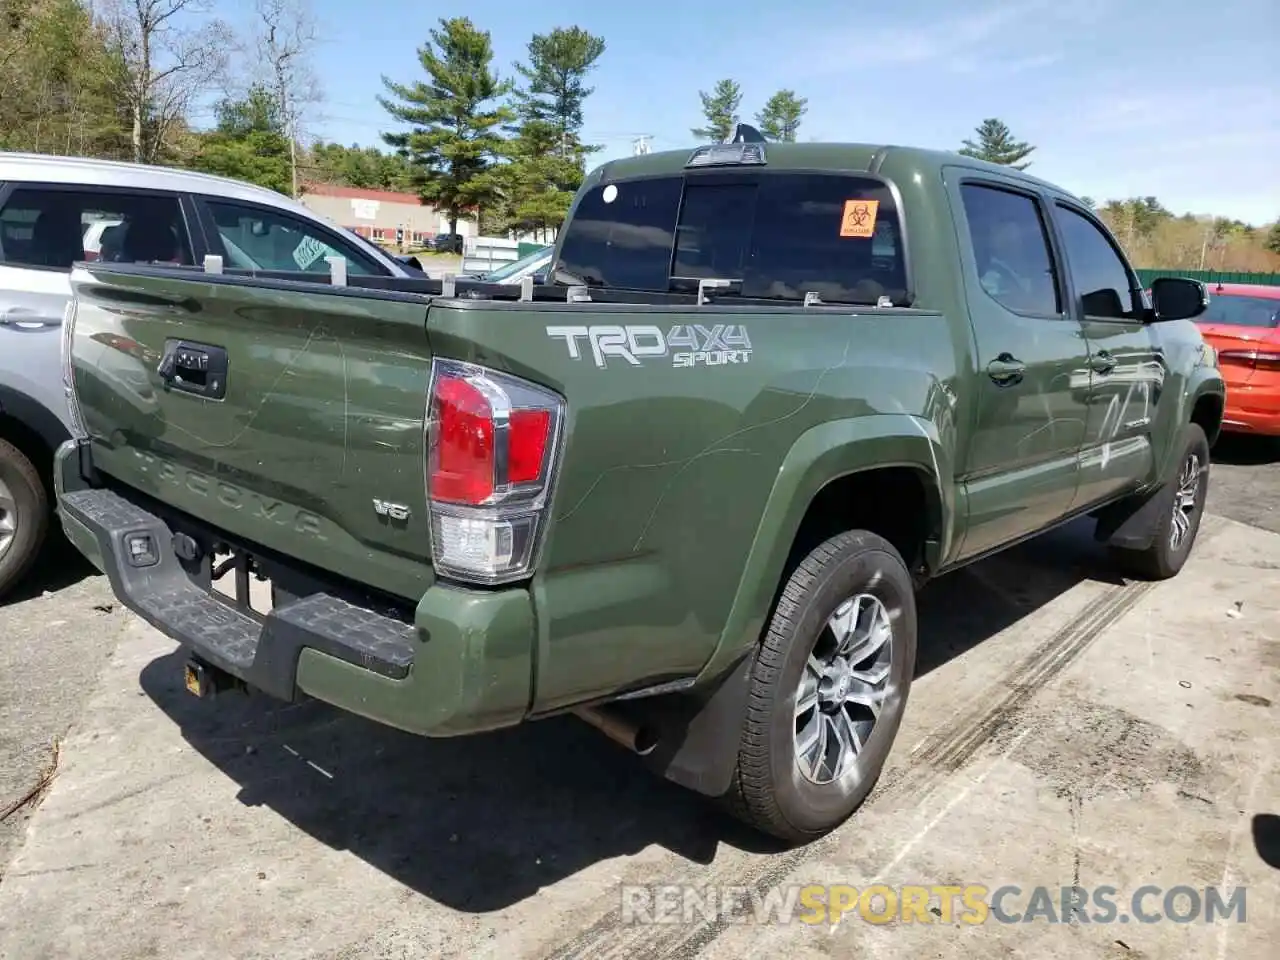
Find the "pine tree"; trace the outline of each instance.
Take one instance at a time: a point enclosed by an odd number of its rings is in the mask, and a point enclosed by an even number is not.
[[[692,135],[700,140],[714,142],[722,142],[728,139],[739,121],[738,111],[741,103],[742,96],[739,84],[730,79],[721,79],[715,86],[710,94],[699,90],[703,113],[706,119],[707,126],[692,129]]]
[[[420,62],[428,77],[405,86],[383,77],[384,86],[398,99],[399,103],[380,96],[379,101],[394,118],[412,126],[409,132],[383,134],[383,139],[414,165],[421,199],[448,213],[451,232],[456,233],[458,221],[466,211],[482,207],[497,197],[500,188],[492,166],[505,147],[499,128],[515,119],[512,110],[498,101],[512,90],[509,81],[502,81],[491,68],[493,54],[489,31],[478,30],[468,17],[440,18],[438,28],[430,30],[430,41],[418,49]]]
[[[1031,162],[1022,162],[1035,148],[1027,143],[1014,140],[1010,130],[1003,121],[994,118],[984,119],[976,129],[978,139],[977,143],[967,139],[963,141],[963,148],[958,151],[961,155],[1011,167],[1017,170],[1025,170]]]
[[[517,63],[514,68],[526,81],[524,88],[515,91],[515,111],[519,121],[507,146],[508,164],[498,173],[503,197],[500,220],[523,230],[539,230],[561,224],[575,192],[585,177],[586,157],[602,148],[581,142],[584,102],[594,89],[586,85],[586,78],[606,48],[604,39],[575,26],[555,29],[544,35],[535,34],[528,45],[528,63]]]
[[[795,142],[802,116],[807,112],[807,99],[798,97],[793,90],[783,89],[773,94],[755,118],[761,132],[768,139],[786,142]]]

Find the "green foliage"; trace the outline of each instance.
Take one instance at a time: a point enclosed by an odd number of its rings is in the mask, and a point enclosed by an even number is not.
[[[477,29],[468,17],[440,19],[438,28],[430,30],[430,41],[419,49],[419,60],[429,80],[402,85],[383,77],[383,83],[395,100],[379,96],[379,101],[394,119],[410,125],[410,131],[383,134],[384,140],[414,165],[420,198],[448,213],[452,232],[463,213],[488,204],[497,198],[500,185],[492,167],[505,148],[499,127],[515,119],[512,109],[497,101],[512,89],[490,68],[493,55],[489,32]]]
[[[394,153],[386,153],[374,147],[345,146],[321,141],[313,145],[305,162],[305,168],[309,179],[321,182],[347,185],[359,188],[411,192],[416,189],[413,168],[406,159]]]
[[[528,62],[514,65],[517,72],[527,83],[512,93],[517,120],[504,152],[509,162],[495,172],[501,197],[494,211],[494,220],[503,228],[534,232],[561,224],[584,177],[587,157],[601,148],[581,142],[584,100],[594,91],[586,85],[586,78],[606,48],[604,40],[577,27],[557,28],[545,35],[534,35],[528,45]]]
[[[111,54],[102,31],[79,0],[0,0],[0,149],[75,155],[122,157],[128,154],[126,115],[112,99],[113,86],[119,78],[120,64]]]
[[[251,182],[286,195],[291,195],[291,174],[289,144],[278,100],[269,89],[256,84],[243,99],[224,98],[215,106],[216,124],[215,129],[200,139],[198,150],[189,162],[194,169]]]
[[[703,91],[698,91],[707,126],[692,129],[692,135],[700,140],[712,142],[722,142],[730,136],[739,121],[738,112],[741,104],[742,96],[739,84],[731,79],[723,79],[718,81],[710,94]]]
[[[807,111],[807,98],[798,97],[793,90],[783,89],[773,94],[755,118],[761,132],[766,138],[777,141],[794,142],[802,117]]]
[[[1280,220],[1271,226],[1264,242],[1264,246],[1269,252],[1280,255]]]
[[[1015,140],[1008,126],[1000,119],[990,118],[985,120],[976,128],[977,142],[967,139],[963,141],[963,147],[958,151],[961,155],[1011,167],[1017,170],[1025,170],[1031,162],[1021,162],[1034,151],[1034,147],[1025,142]]]
[[[550,122],[559,134],[577,133],[583,125],[583,104],[594,89],[586,86],[586,78],[606,49],[604,39],[576,26],[568,28],[556,28],[546,35],[535,34],[527,45],[528,64],[515,64],[516,72],[526,80],[525,88],[514,92],[518,113],[522,120],[540,120]]]

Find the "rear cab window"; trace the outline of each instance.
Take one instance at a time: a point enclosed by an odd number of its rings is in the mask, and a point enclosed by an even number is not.
[[[15,188],[0,207],[0,261],[6,265],[68,270],[74,262],[99,260],[122,263],[153,263],[191,265],[193,260],[187,227],[179,199],[174,195],[121,191],[71,190],[54,187],[24,186]]]
[[[566,229],[558,269],[591,286],[648,292],[696,292],[699,280],[728,279],[742,298],[803,302],[807,294],[816,294],[823,302],[865,304],[904,303],[909,292],[900,217],[892,190],[879,178],[848,173],[743,171],[737,168],[601,183],[586,191]]]

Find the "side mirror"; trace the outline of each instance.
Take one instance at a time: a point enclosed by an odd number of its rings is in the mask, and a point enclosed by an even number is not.
[[[1174,320],[1191,319],[1203,313],[1207,307],[1209,300],[1207,290],[1203,283],[1186,278],[1162,277],[1152,281],[1150,288],[1153,321],[1157,322]]]

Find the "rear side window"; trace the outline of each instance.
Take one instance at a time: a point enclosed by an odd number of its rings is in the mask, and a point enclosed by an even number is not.
[[[986,185],[965,182],[960,188],[979,281],[984,291],[1008,310],[1024,314],[1056,316],[1062,313],[1057,281],[1046,228],[1037,203],[1027,195]]]
[[[1202,324],[1218,324],[1264,328],[1280,328],[1280,298],[1274,299],[1247,296],[1229,295],[1215,295],[1210,287],[1209,303],[1205,312],[1196,318],[1196,322]]]
[[[285,213],[251,205],[207,200],[207,206],[212,214],[228,267],[238,269],[289,272],[328,273],[330,269],[325,257],[341,256],[346,259],[348,273],[354,275],[384,275],[386,271],[379,269],[353,246],[336,235]]]
[[[178,198],[159,194],[87,191],[24,187],[14,190],[0,209],[0,261],[9,265],[67,269],[75,262],[99,260],[128,263],[159,263],[191,265],[193,260],[185,223]]]
[[[570,220],[562,246],[560,266],[588,284],[613,288],[667,291],[674,232],[680,204],[682,184],[681,178],[655,178],[593,187],[580,200]]]
[[[810,292],[829,302],[875,303],[885,295],[898,302],[906,295],[906,271],[900,223],[891,190],[879,180],[842,174],[743,173],[736,171],[619,182],[593,187],[581,199],[562,242],[560,267],[591,285],[646,291],[695,290],[700,279],[724,279],[736,282],[743,297],[800,301]]]

